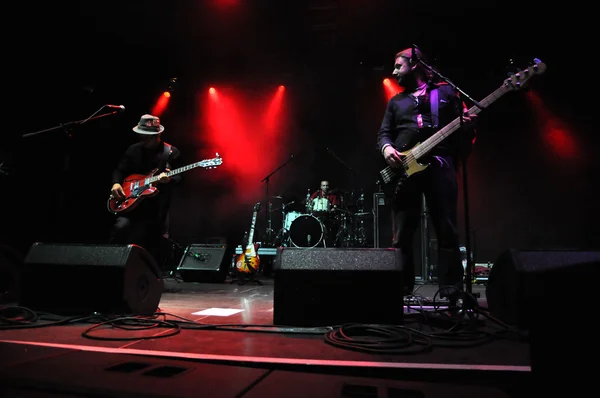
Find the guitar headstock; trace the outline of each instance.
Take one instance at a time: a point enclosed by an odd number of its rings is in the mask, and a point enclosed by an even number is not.
[[[260,211],[262,206],[261,202],[257,202],[254,206],[254,212],[256,212]]]
[[[200,167],[211,168],[215,168],[221,165],[223,162],[222,158],[220,157],[218,153],[216,153],[216,157],[211,159],[207,159],[200,162],[199,163]]]
[[[524,87],[528,82],[534,75],[538,75],[544,73],[546,69],[546,65],[539,59],[535,58],[532,65],[524,70],[520,70],[516,73],[510,75],[504,82],[504,87],[514,90],[518,90]]]

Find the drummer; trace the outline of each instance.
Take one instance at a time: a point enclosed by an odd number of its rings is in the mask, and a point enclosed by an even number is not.
[[[309,212],[324,215],[329,212],[334,210],[340,204],[340,200],[339,196],[335,193],[331,192],[330,188],[330,184],[328,180],[323,180],[320,184],[320,189],[314,192],[310,196],[310,200],[308,204],[307,204]]]

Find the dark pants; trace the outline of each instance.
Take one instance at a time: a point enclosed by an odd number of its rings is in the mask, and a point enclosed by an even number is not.
[[[404,286],[406,294],[412,292],[414,287],[415,269],[413,248],[415,233],[420,225],[420,219],[422,208],[422,195],[424,195],[428,209],[429,217],[431,221],[437,238],[438,248],[437,275],[440,288],[450,285],[463,291],[463,268],[461,258],[457,219],[458,185],[455,165],[453,159],[449,157],[432,159],[429,167],[423,171],[412,176],[407,180],[397,198],[392,201],[393,247],[401,249],[405,279]],[[445,297],[455,289],[450,289],[439,292]]]
[[[156,260],[160,266],[162,260],[161,243],[164,235],[167,231],[168,221],[151,217],[141,217],[138,215],[129,215],[125,214],[117,217],[110,232],[109,243],[114,244],[135,244],[141,246],[149,252]]]

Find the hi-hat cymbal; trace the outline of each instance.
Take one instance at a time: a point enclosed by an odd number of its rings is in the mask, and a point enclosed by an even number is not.
[[[272,198],[277,199],[283,199],[283,197],[279,196],[272,196]]]
[[[354,213],[354,216],[359,216],[357,217],[366,216],[374,215],[370,212],[363,212],[361,213]]]

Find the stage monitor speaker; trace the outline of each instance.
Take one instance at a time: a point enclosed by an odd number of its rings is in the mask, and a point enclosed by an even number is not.
[[[502,253],[494,263],[491,269],[486,290],[486,297],[489,311],[496,317],[504,322],[518,327],[525,330],[529,328],[532,320],[545,308],[550,308],[556,317],[568,314],[569,308],[580,297],[585,297],[586,293],[582,287],[586,285],[596,286],[600,269],[600,251],[552,250],[525,250],[509,249]],[[561,314],[562,309],[567,312]],[[577,291],[572,290],[577,286]]]
[[[571,385],[573,380],[578,379],[591,369],[584,357],[594,361],[598,355],[594,336],[581,333],[581,329],[588,329],[593,322],[595,315],[592,305],[597,301],[597,288],[600,272],[600,251],[554,250],[525,250],[509,249],[502,253],[493,264],[489,276],[486,291],[486,298],[491,315],[514,327],[523,331],[529,337],[531,369],[534,375],[540,383],[555,387],[558,380]]]
[[[402,268],[400,252],[396,249],[352,248],[285,248],[278,248],[274,265],[274,321],[275,325],[308,327],[317,326],[331,326],[349,323],[398,325],[403,323],[403,289]]]
[[[63,315],[89,314],[95,312],[106,314],[151,314],[156,311],[162,295],[164,284],[156,261],[145,249],[136,245],[100,245],[45,243],[33,243],[25,259],[22,280],[22,292],[19,305],[40,312],[46,312]]]
[[[177,268],[182,279],[186,282],[202,282],[221,283],[225,281],[228,270],[224,261],[227,245],[223,244],[193,244],[186,247],[179,264]]]

